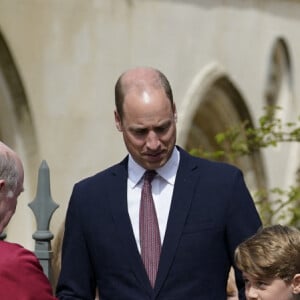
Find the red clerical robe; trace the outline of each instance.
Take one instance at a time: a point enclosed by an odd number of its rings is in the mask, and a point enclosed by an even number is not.
[[[48,280],[44,273],[40,264],[36,256],[30,251],[17,244],[1,241],[0,242],[0,299],[3,300],[51,300],[58,299],[53,296],[52,289]]]

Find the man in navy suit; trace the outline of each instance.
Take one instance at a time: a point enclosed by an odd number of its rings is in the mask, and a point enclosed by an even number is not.
[[[123,161],[89,178],[83,180],[74,186],[67,213],[62,258],[62,267],[57,292],[58,299],[94,299],[96,287],[99,291],[101,300],[194,300],[226,300],[226,284],[230,267],[233,263],[233,256],[236,246],[258,230],[261,222],[240,170],[228,164],[213,162],[192,156],[176,145],[176,110],[170,85],[166,77],[159,70],[143,67],[127,70],[120,76],[115,87],[115,99],[116,103],[115,118],[116,127],[121,132],[129,154]],[[152,191],[154,204],[158,221],[161,244],[159,263],[155,283],[151,284],[141,256],[139,221],[139,214],[143,176],[145,170],[156,170],[156,175],[152,182]],[[240,273],[236,270],[236,279],[242,300],[244,285]]]

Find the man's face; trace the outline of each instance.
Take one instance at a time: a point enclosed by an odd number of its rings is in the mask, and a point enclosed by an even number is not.
[[[260,300],[290,300],[294,299],[293,297],[291,284],[287,284],[284,280],[280,279],[264,280],[259,280],[252,277],[245,273],[243,274],[245,282],[245,289],[246,299],[249,300],[255,299]]]
[[[121,120],[117,112],[115,112],[115,119],[117,127],[123,134],[123,138],[128,151],[137,163],[146,169],[156,169],[164,165],[170,157],[176,141],[176,108],[172,106],[163,89],[150,89],[150,88],[141,92],[134,90],[128,92],[125,97],[123,105],[123,119]]]

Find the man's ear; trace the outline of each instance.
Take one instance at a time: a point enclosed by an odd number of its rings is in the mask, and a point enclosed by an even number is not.
[[[177,121],[177,111],[175,103],[173,103],[173,107],[174,119],[176,123]]]
[[[4,188],[5,186],[5,180],[4,179],[0,179],[0,191],[1,193]]]
[[[292,285],[294,295],[295,294],[300,294],[300,273],[297,273],[292,280]]]
[[[115,122],[116,128],[119,129],[117,130],[121,132],[123,131],[122,126],[121,119],[119,114],[115,109],[114,114],[115,118]]]

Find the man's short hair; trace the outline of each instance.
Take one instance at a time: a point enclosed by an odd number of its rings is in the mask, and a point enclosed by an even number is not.
[[[125,71],[118,79],[115,85],[115,103],[116,109],[121,119],[123,118],[123,105],[126,92],[126,90],[124,87],[122,80],[123,76],[126,72]],[[156,69],[153,69],[155,72],[157,76],[155,82],[155,86],[161,87],[164,90],[167,97],[170,101],[172,108],[174,107],[173,94],[171,86],[166,76],[160,71]]]

